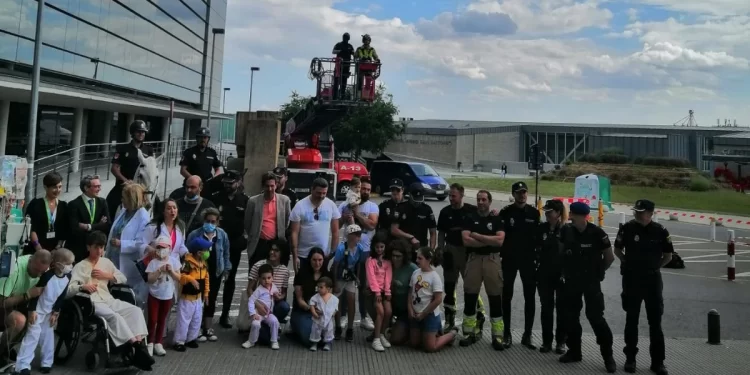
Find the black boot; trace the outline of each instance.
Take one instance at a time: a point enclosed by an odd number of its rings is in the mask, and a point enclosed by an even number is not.
[[[535,349],[537,348],[533,345],[530,332],[525,332],[522,337],[522,339],[521,344],[526,347],[530,349]]]
[[[455,320],[456,312],[449,308],[445,308],[445,324],[443,328],[443,332],[448,332],[454,328],[455,326]]]
[[[559,358],[559,362],[564,363],[571,363],[578,362],[582,361],[582,355],[579,353],[574,353],[570,351],[567,352],[567,353],[563,355]]]
[[[636,359],[633,357],[628,357],[624,365],[624,371],[628,373],[635,373],[636,371]]]
[[[540,348],[540,352],[543,353],[548,353],[552,351],[552,344],[550,343],[543,343],[541,347]]]
[[[219,325],[223,328],[226,329],[230,329],[234,326],[230,323],[229,319],[228,314],[226,315],[222,314],[219,321]]]
[[[663,362],[658,362],[660,363],[653,363],[650,368],[652,372],[656,373],[658,375],[668,375],[668,372]]]
[[[505,332],[504,335],[503,340],[503,344],[506,349],[507,349],[511,347],[513,343],[511,342],[513,341],[511,332]]]
[[[462,347],[467,347],[473,344],[478,341],[476,334],[472,333],[466,335],[459,341],[459,345]]]
[[[607,372],[610,373],[615,373],[617,369],[616,363],[613,357],[614,356],[608,356],[604,358],[605,367]]]

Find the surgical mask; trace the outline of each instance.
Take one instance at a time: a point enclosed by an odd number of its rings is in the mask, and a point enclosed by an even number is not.
[[[212,233],[216,231],[216,225],[211,223],[205,223],[204,222],[203,227],[204,232]]]
[[[63,268],[62,272],[66,275],[72,273],[73,267],[73,265],[69,265],[71,264],[67,265],[64,265]]]
[[[162,248],[164,249],[159,249],[158,254],[159,258],[166,258],[169,254],[169,249],[168,249]]]
[[[185,197],[185,200],[189,202],[194,202],[198,200],[199,199],[199,195],[196,194],[196,195],[192,197],[188,196]]]
[[[203,251],[201,255],[201,258],[205,261],[209,259],[210,257],[210,252],[208,251]]]

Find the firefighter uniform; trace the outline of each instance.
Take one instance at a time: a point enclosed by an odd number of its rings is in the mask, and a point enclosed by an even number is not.
[[[379,209],[378,230],[387,233],[390,239],[390,232],[391,224],[399,221],[395,220],[400,217],[400,212],[406,209],[405,206],[410,203],[404,200],[397,202],[392,198],[388,198],[379,204]],[[402,180],[396,178],[391,180],[389,185],[391,189],[398,189],[403,190],[403,184]]]
[[[235,288],[235,280],[242,253],[247,249],[247,240],[244,235],[244,227],[245,210],[248,203],[249,197],[237,187],[237,182],[241,181],[242,175],[238,171],[230,170],[224,174],[222,180],[226,189],[222,191],[214,191],[209,199],[217,206],[220,213],[219,225],[226,233],[229,239],[230,247],[230,260],[232,268],[224,285],[222,315],[221,313],[220,323],[227,328],[231,328],[228,322],[228,319]]]
[[[580,322],[580,314],[584,299],[586,304],[585,314],[595,334],[602,355],[608,368],[614,363],[612,357],[613,335],[604,317],[604,298],[601,288],[601,282],[604,278],[604,252],[612,247],[608,235],[600,228],[589,222],[582,232],[569,223],[561,229],[561,238],[563,254],[563,269],[565,314],[566,318],[565,324],[567,339],[568,352],[559,359],[564,363],[581,361],[582,355],[581,348],[582,328]],[[583,203],[577,202],[570,206],[571,215],[588,215],[590,211],[589,206]]]
[[[536,285],[535,275],[536,271],[535,259],[536,247],[536,238],[540,221],[539,211],[529,204],[520,207],[514,203],[503,208],[499,214],[503,221],[506,235],[503,247],[503,273],[505,280],[503,295],[503,305],[505,324],[505,345],[509,347],[512,343],[511,326],[511,302],[513,297],[515,280],[519,272],[523,286],[525,323],[524,330],[524,338],[528,337],[528,345],[531,345],[530,334],[533,326],[535,313]],[[512,193],[528,190],[526,183],[518,182],[512,185]]]
[[[213,177],[214,170],[222,166],[221,162],[217,153],[214,149],[208,146],[201,150],[200,146],[196,145],[185,150],[180,161],[180,166],[183,166],[187,168],[188,173],[199,176],[204,182]]]
[[[561,268],[561,249],[562,245],[561,240],[562,217],[560,222],[553,226],[549,222],[540,223],[539,228],[539,233],[537,237],[537,278],[541,308],[541,316],[543,344],[541,352],[550,352],[553,339],[557,342],[557,354],[564,354],[563,346],[565,339],[563,304],[563,286]],[[564,208],[561,201],[548,201],[544,208],[546,210],[554,210],[561,213]],[[555,330],[553,337],[553,321]]]
[[[626,313],[625,338],[625,345],[624,352],[627,358],[626,367],[631,367],[635,372],[635,359],[638,352],[638,328],[641,304],[645,303],[646,314],[649,326],[650,346],[650,353],[652,364],[652,370],[659,374],[666,374],[666,370],[663,366],[665,355],[665,343],[661,323],[663,312],[663,284],[660,271],[663,254],[675,252],[668,230],[659,223],[651,222],[645,226],[633,220],[624,225],[618,232],[615,243],[615,248],[624,252],[624,260],[621,265],[622,285],[622,306]],[[647,200],[638,200],[634,206],[634,211],[654,211],[654,203]]]
[[[132,142],[118,145],[115,150],[111,163],[120,166],[120,173],[128,180],[134,180],[140,166],[140,162],[138,158],[138,149],[147,157],[155,155],[152,146],[142,143],[138,147]],[[109,210],[109,217],[114,218],[118,208],[121,204],[124,181],[117,179],[114,186],[108,194],[106,199]],[[148,132],[145,122],[138,120],[131,124],[130,129],[131,137],[136,132]]]
[[[437,225],[435,217],[431,207],[424,202],[424,188],[418,183],[410,185],[410,201],[406,204],[402,205],[400,209],[394,217],[392,224],[398,224],[400,230],[414,237],[419,243],[419,245],[415,245],[415,249],[424,246],[429,246],[429,232],[436,229]],[[412,262],[416,263],[416,251],[412,251]]]
[[[489,300],[489,312],[491,324],[492,340],[492,346],[497,350],[503,350],[503,334],[504,330],[502,297],[503,289],[503,279],[501,247],[485,246],[483,247],[466,247],[467,255],[464,277],[464,311],[463,330],[464,338],[460,342],[460,346],[468,346],[479,340],[483,322],[478,319],[476,309],[480,291],[483,283]],[[493,236],[500,232],[504,231],[504,224],[501,217],[489,214],[483,215],[476,211],[467,214],[464,218],[463,230],[487,236]]]

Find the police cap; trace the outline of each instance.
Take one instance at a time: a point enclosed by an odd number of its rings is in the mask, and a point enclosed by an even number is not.
[[[515,182],[512,186],[511,192],[514,193],[524,191],[528,191],[528,188],[525,182],[521,181]]]
[[[281,167],[277,167],[272,170],[272,174],[274,174],[277,178],[288,175],[287,174],[287,168]]]
[[[589,215],[590,213],[590,208],[588,204],[581,202],[575,202],[570,205],[570,213],[573,215]]]
[[[401,179],[397,178],[392,178],[394,179],[391,179],[389,184],[389,188],[392,189],[394,188],[403,189],[404,185],[403,181]]]
[[[238,180],[241,179],[241,173],[235,170],[228,170],[223,174],[222,181],[225,182],[233,182]]]
[[[559,200],[547,200],[544,206],[543,205],[543,210],[546,212],[551,211],[555,211],[560,213],[564,210],[564,206],[562,202]]]
[[[644,199],[636,200],[633,210],[637,212],[641,212],[646,211],[653,212],[655,208],[655,206],[654,202]]]
[[[209,137],[211,136],[210,131],[210,129],[206,128],[199,128],[196,133],[196,137]]]

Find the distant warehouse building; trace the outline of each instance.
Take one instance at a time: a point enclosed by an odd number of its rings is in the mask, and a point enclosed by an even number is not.
[[[405,135],[390,144],[385,151],[386,156],[398,160],[420,161],[455,169],[459,162],[465,170],[473,168],[488,171],[499,168],[504,162],[509,168],[509,173],[526,173],[525,165],[531,145],[538,143],[541,151],[545,152],[549,166],[575,160],[583,155],[609,149],[619,149],[632,158],[653,156],[685,159],[700,170],[708,170],[712,167],[711,162],[703,160],[703,155],[710,154],[715,138],[732,139],[731,134],[742,133],[747,138],[750,133],[744,128],[597,124],[537,123],[448,120],[417,120],[409,122]]]

